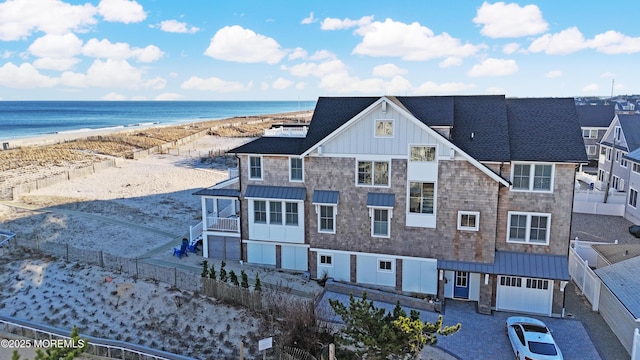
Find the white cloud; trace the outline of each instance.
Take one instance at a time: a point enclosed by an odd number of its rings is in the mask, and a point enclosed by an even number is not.
[[[76,56],[81,52],[82,42],[74,33],[69,33],[64,35],[48,34],[36,39],[28,48],[29,53],[40,58],[34,61],[33,65],[40,69],[44,69],[62,71],[70,69],[80,61]]]
[[[372,74],[375,76],[388,78],[392,78],[397,75],[407,74],[409,72],[405,69],[401,68],[394,64],[388,63],[374,67]]]
[[[469,69],[468,75],[473,77],[492,76],[503,76],[510,75],[518,71],[518,67],[515,60],[501,59],[490,58],[483,61],[482,63],[474,65],[470,71]]]
[[[114,87],[125,88],[137,88],[141,87],[142,73],[140,70],[133,67],[125,60],[116,60],[108,59],[104,61],[96,59],[87,71],[87,81],[89,85],[94,86],[108,88]]]
[[[164,89],[166,86],[167,81],[164,78],[160,77],[155,77],[155,78],[144,81],[142,85],[143,88],[158,90]]]
[[[64,86],[72,87],[77,88],[83,88],[87,86],[87,78],[85,74],[68,71],[66,71],[61,74],[60,79],[60,84]]]
[[[510,43],[503,46],[503,53],[504,53],[508,55],[512,54],[520,50],[520,45],[517,43]]]
[[[295,86],[296,90],[304,90],[306,87],[306,83],[304,82],[297,82]]]
[[[182,22],[178,22],[177,20],[165,20],[160,23],[160,28],[162,31],[174,33],[191,33],[189,34],[197,33],[200,29],[194,26],[189,27],[186,23]]]
[[[39,73],[37,69],[28,63],[24,63],[19,66],[17,66],[10,62],[3,65],[0,69],[0,86],[4,86],[10,88],[20,88],[24,89],[33,88],[49,88],[57,85],[58,81],[57,79],[49,77]]]
[[[72,5],[59,0],[9,0],[4,2],[0,3],[0,41],[13,41],[25,38],[35,31],[39,31],[49,34],[64,34],[70,31],[84,31],[91,25],[97,24],[94,16],[97,9],[88,3],[81,5]]]
[[[13,56],[14,52],[7,50],[5,50],[0,53],[0,58],[5,59],[7,59]]]
[[[554,70],[546,73],[545,76],[547,78],[555,78],[562,77],[563,74],[562,71],[558,70]]]
[[[490,94],[504,94],[506,93],[505,89],[498,87],[493,86],[485,89],[485,93]]]
[[[547,54],[559,55],[568,54],[581,50],[586,47],[585,39],[580,31],[575,26],[555,34],[546,34],[533,41],[529,47],[529,51],[536,53],[540,52],[544,52]]]
[[[261,82],[260,87],[261,90],[264,91],[268,90],[269,88],[269,84],[266,82]]]
[[[370,93],[372,94],[384,91],[384,82],[380,79],[373,78],[363,80],[357,77],[350,76],[345,70],[344,72],[332,73],[322,77],[318,86],[320,88],[329,91],[329,92],[342,94],[347,93]]]
[[[473,21],[475,24],[482,25],[481,34],[492,38],[506,38],[519,37],[539,34],[548,30],[548,23],[543,19],[542,14],[537,5],[528,5],[521,7],[515,3],[506,4],[503,2],[498,2],[491,4],[484,2],[482,6],[477,10],[477,14]]]
[[[593,48],[602,53],[609,54],[628,54],[640,52],[640,37],[636,37],[634,38],[626,36],[618,32],[610,30],[604,33],[596,35],[593,39],[587,42],[587,46]]]
[[[232,92],[245,91],[249,87],[245,87],[241,82],[226,81],[216,77],[213,77],[205,79],[193,76],[186,81],[182,83],[181,88],[187,90],[215,91],[218,92]]]
[[[342,61],[338,60],[329,60],[318,64],[313,62],[309,63],[304,63],[295,65],[288,69],[291,74],[298,77],[303,77],[312,76],[321,77],[330,74],[335,73],[346,72],[346,66]]]
[[[322,50],[317,51],[309,57],[310,60],[317,61],[327,59],[337,59],[336,55],[332,52],[324,49]]]
[[[256,34],[254,31],[236,25],[232,26],[226,26],[216,32],[204,54],[216,59],[244,63],[262,63],[275,64],[279,62],[286,54],[275,40],[260,34]]]
[[[471,89],[477,86],[473,84],[467,84],[459,82],[453,82],[438,84],[431,81],[427,81],[419,86],[416,90],[416,94],[440,94],[444,93],[447,94],[456,93]]]
[[[185,96],[177,93],[164,93],[155,97],[154,100],[179,100],[185,98]]]
[[[357,20],[348,19],[348,18],[343,19],[333,18],[326,18],[322,21],[321,26],[321,30],[337,30],[348,29],[354,27],[359,27],[364,26],[370,24],[373,20],[375,16],[364,16]]]
[[[146,19],[146,13],[141,5],[135,1],[123,0],[101,0],[98,6],[98,13],[107,21],[111,22],[134,23],[140,22]]]
[[[314,13],[312,12],[310,12],[309,17],[305,18],[301,21],[301,24],[309,24],[317,22],[317,20],[318,19],[314,18]]]
[[[614,78],[615,76],[615,74],[607,71],[603,73],[599,76],[602,78]]]
[[[442,68],[446,68],[450,67],[459,66],[463,63],[461,58],[452,56],[447,58],[439,63],[439,67]]]
[[[106,100],[117,101],[126,100],[126,98],[125,96],[115,92],[111,92],[101,97],[101,100]]]
[[[82,49],[83,55],[96,58],[104,58],[118,60],[122,60],[134,57],[137,61],[146,63],[155,61],[161,58],[164,54],[159,48],[153,45],[150,45],[144,48],[131,48],[129,44],[120,42],[116,43],[111,43],[108,39],[98,40],[94,38],[86,43]]]
[[[80,58],[56,58],[45,57],[37,59],[33,62],[33,66],[39,69],[42,69],[60,71],[68,70],[80,62]]]
[[[281,77],[277,79],[272,83],[272,88],[280,90],[285,89],[290,87],[293,83],[291,80],[286,79],[282,77]]]
[[[403,77],[398,75],[393,77],[391,81],[384,83],[385,93],[388,94],[393,94],[402,95],[407,93],[413,91],[413,87],[409,80]]]
[[[300,47],[298,47],[289,53],[288,59],[291,60],[299,59],[303,59],[307,57],[307,51],[304,49]]]
[[[459,39],[455,39],[446,33],[435,35],[432,30],[416,22],[408,24],[387,19],[383,22],[375,22],[356,30],[356,34],[363,36],[362,41],[355,48],[352,53],[357,55],[380,56],[396,56],[408,61],[420,61],[438,58],[457,57],[466,57],[476,54],[485,45],[462,44]]]
[[[594,92],[599,90],[599,86],[597,84],[593,83],[592,83],[585,86],[581,89],[584,92]]]

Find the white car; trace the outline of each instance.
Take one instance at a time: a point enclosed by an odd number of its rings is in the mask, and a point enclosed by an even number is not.
[[[539,320],[527,317],[509,317],[506,322],[507,333],[517,360],[563,360],[562,354],[555,342],[549,330],[543,322]]]

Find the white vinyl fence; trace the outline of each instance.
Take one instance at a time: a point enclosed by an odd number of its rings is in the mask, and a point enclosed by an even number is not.
[[[631,360],[640,360],[640,329],[636,328],[634,332],[634,336],[633,347],[632,353]]]
[[[569,253],[569,271],[571,278],[591,304],[593,311],[598,311],[601,283],[600,279],[593,270],[598,266],[598,255],[590,245],[597,244],[604,244],[602,243],[580,241],[576,239],[571,242]]]

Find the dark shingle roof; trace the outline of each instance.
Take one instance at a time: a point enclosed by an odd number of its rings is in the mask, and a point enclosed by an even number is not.
[[[394,98],[396,99],[415,117],[428,126],[454,126],[454,97],[450,96],[433,96],[405,97],[399,96]],[[389,98],[393,100],[393,96]]]
[[[607,128],[610,124],[615,116],[615,105],[582,105],[580,106],[576,106],[576,110],[578,115],[578,119],[581,127],[600,127]]]
[[[305,140],[304,138],[288,137],[262,137],[228,151],[228,153],[249,154],[263,154],[286,155],[300,155],[302,152],[302,145]]]
[[[455,123],[451,132],[451,141],[469,155],[480,161],[507,161],[511,160],[507,115],[504,96],[456,96],[455,101]]]
[[[627,143],[628,150],[631,151],[640,148],[640,115],[631,115],[619,114],[618,119],[624,135],[624,137]]]
[[[573,98],[514,98],[506,99],[511,153],[511,160],[522,161],[584,162],[588,162]]]
[[[417,119],[428,126],[452,126],[450,141],[475,159],[481,161],[508,161],[513,160],[532,161],[587,162],[587,159],[574,100],[569,98],[506,99],[500,95],[487,96],[446,96],[388,97],[389,100],[411,114]],[[229,151],[231,153],[256,153],[265,154],[300,155],[328,136],[379,99],[379,97],[320,97],[317,103],[306,138],[263,137]]]

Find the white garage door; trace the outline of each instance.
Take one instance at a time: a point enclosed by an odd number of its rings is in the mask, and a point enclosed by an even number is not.
[[[304,271],[308,270],[308,251],[306,247],[290,246],[284,246],[284,244],[281,248],[281,266],[283,269],[287,269]]]
[[[269,244],[247,243],[247,262],[257,264],[276,265],[276,250],[275,245]]]
[[[540,314],[546,315],[550,316],[552,308],[553,280],[525,278],[510,276],[499,276],[498,281],[496,299],[496,309],[501,310]]]

